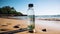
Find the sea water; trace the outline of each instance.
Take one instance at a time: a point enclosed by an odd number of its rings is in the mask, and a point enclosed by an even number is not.
[[[60,20],[60,15],[56,16],[58,15],[54,16],[56,15],[44,15],[40,16],[35,16],[35,19],[39,18],[37,19],[42,18],[59,18]],[[23,19],[23,20],[28,18],[26,17],[28,16],[15,16],[11,18]]]

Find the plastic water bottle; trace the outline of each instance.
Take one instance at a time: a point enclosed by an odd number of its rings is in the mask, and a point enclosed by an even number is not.
[[[27,10],[28,16],[28,31],[32,33],[35,31],[33,31],[35,28],[35,15],[33,7],[33,4],[28,4],[28,12]]]

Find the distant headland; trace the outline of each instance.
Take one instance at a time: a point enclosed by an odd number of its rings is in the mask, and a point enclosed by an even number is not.
[[[20,13],[22,12],[17,12],[14,7],[6,6],[4,6],[0,8],[0,16],[27,16],[27,15]]]

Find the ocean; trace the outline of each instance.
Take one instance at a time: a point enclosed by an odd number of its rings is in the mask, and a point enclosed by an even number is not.
[[[38,19],[41,18],[56,18],[60,19],[60,15],[42,15],[40,16],[35,16],[35,20],[37,17]],[[11,18],[23,19],[27,19],[27,16],[15,16]]]

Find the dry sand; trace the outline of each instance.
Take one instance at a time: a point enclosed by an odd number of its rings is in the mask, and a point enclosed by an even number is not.
[[[27,26],[26,20],[24,20],[12,19],[0,18],[0,29],[8,29],[8,31],[13,30],[14,30],[22,28],[26,28]],[[19,25],[19,28],[14,28],[15,25]],[[6,26],[3,26],[4,25]]]
[[[26,28],[27,26],[27,20],[24,20],[12,19],[0,18],[0,29],[4,28],[5,29],[9,29],[6,31],[14,30],[22,28]],[[38,27],[42,27],[39,25],[35,25],[35,27],[36,33],[28,33],[28,31],[16,33],[14,34],[60,34],[60,31],[56,32],[58,31],[52,31],[48,32],[50,31],[45,32],[41,31],[43,29]],[[16,26],[14,25],[19,25],[20,28],[13,28],[13,26]],[[1,26],[3,25],[8,25],[6,26]],[[2,32],[1,30],[0,32]],[[49,27],[48,26],[48,28],[49,28]]]

